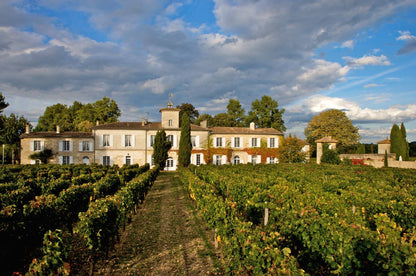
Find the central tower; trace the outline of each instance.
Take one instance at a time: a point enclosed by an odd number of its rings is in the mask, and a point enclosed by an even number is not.
[[[170,98],[169,101],[168,106],[169,107],[160,109],[161,115],[161,125],[163,129],[178,129],[180,124],[179,123],[180,120],[179,116],[181,109],[177,108],[174,108],[172,103],[171,100],[172,94],[169,94]]]

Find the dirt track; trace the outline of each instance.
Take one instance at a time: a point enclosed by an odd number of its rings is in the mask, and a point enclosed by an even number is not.
[[[213,246],[213,232],[205,229],[185,191],[179,182],[177,173],[161,173],[137,213],[133,217],[132,221],[121,234],[121,240],[110,253],[108,259],[100,261],[95,267],[94,275],[196,275],[219,274],[218,262],[215,256]]]

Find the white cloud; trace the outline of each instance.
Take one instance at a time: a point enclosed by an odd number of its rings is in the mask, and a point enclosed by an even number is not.
[[[371,65],[375,66],[377,65],[386,66],[391,65],[391,64],[387,57],[383,55],[378,56],[370,55],[364,55],[364,56],[360,58],[344,57],[345,60],[347,65],[353,67],[361,67],[367,65]]]
[[[383,86],[384,85],[373,83],[368,84],[364,85],[364,88],[368,88],[377,87]]]
[[[400,35],[400,36],[395,39],[398,40],[403,40],[407,41],[408,40],[412,40],[416,39],[416,36],[413,35],[409,32],[411,31],[399,31]]]
[[[341,48],[346,48],[353,49],[354,47],[355,42],[352,40],[348,40],[341,44]]]
[[[165,79],[163,78],[158,78],[156,79],[146,80],[143,85],[143,88],[147,89],[151,89],[152,93],[159,94],[161,94],[165,92],[166,91],[166,87],[164,83]]]

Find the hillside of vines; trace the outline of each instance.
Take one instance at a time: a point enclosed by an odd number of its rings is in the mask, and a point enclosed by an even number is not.
[[[158,167],[151,168],[147,164],[142,166],[135,165],[119,167],[115,166],[111,167],[96,165],[75,165],[5,166],[0,169],[0,264],[2,275],[70,275],[88,275],[88,271],[76,271],[84,268],[80,263],[85,262],[92,267],[96,258],[107,253],[119,234],[119,230],[125,226],[129,219],[143,199],[159,172]]]
[[[416,174],[414,170],[386,168],[378,169],[365,166],[298,164],[278,164],[271,165],[203,166],[180,170],[180,177],[208,226],[215,230],[217,241],[224,254],[223,262],[229,274],[244,275],[279,275],[283,274],[298,275],[416,275]]]

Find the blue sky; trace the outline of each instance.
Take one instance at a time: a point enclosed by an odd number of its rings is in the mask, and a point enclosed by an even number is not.
[[[4,0],[0,4],[0,89],[10,105],[5,112],[23,115],[34,124],[47,106],[57,103],[71,104],[75,101],[94,102],[105,96],[116,100],[122,112],[121,121],[137,121],[146,116],[153,121],[160,120],[159,109],[168,103],[168,93],[173,93],[173,104],[191,103],[202,113],[216,114],[225,111],[229,99],[239,99],[246,111],[250,110],[251,102],[263,95],[271,95],[285,111],[284,116],[287,132],[303,137],[303,130],[312,117],[327,109],[336,108],[343,110],[359,129],[363,142],[375,142],[387,138],[393,123],[405,122],[409,141],[416,141],[416,0],[308,1],[247,0],[183,1],[125,0],[121,1],[75,0],[62,1],[50,0]]]

